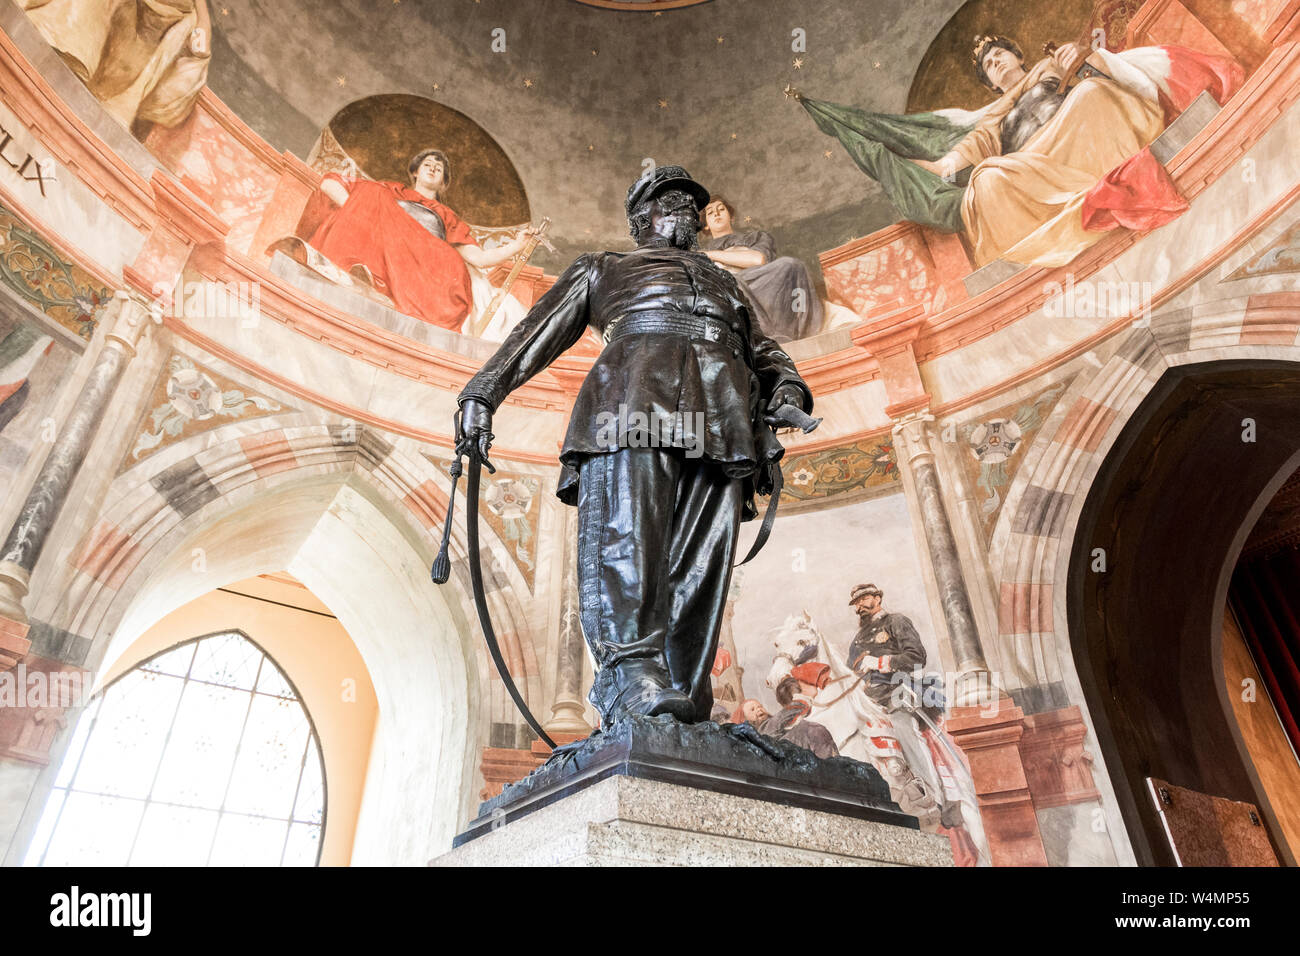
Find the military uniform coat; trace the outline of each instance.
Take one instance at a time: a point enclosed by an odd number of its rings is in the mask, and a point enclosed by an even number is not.
[[[749,346],[749,357],[723,342],[668,333],[625,335],[607,343],[578,393],[559,458],[564,466],[556,495],[567,504],[577,504],[577,470],[585,457],[614,451],[601,425],[612,417],[641,415],[651,421],[680,420],[685,428],[671,438],[670,446],[698,450],[703,458],[719,464],[729,477],[746,479],[745,517],[755,514],[751,492],[760,466],[779,445],[763,434],[760,411],[780,385],[795,385],[804,395],[804,411],[812,412],[813,398],[788,355],[753,321],[750,303],[734,277],[700,253],[674,248],[665,241],[652,242],[628,253],[605,252],[582,255],[566,270],[460,393],[460,399],[473,398],[496,410],[508,394],[572,347],[589,327],[603,336],[614,323],[632,313],[650,310],[669,310],[723,322]],[[697,413],[703,413],[702,427],[696,435]]]

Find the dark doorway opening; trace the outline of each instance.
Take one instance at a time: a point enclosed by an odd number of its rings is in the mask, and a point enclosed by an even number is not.
[[[1168,371],[1137,410],[1102,464],[1084,505],[1071,554],[1068,589],[1070,636],[1075,662],[1138,861],[1145,865],[1173,865],[1176,861],[1145,783],[1148,776],[1207,794],[1258,805],[1279,858],[1294,864],[1232,714],[1223,680],[1222,629],[1229,582],[1245,540],[1265,506],[1300,463],[1300,366],[1287,362],[1227,361],[1186,366]]]

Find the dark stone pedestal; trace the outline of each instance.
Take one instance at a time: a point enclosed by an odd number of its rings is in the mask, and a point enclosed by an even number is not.
[[[802,748],[758,735],[749,725],[684,724],[669,716],[625,719],[609,730],[557,750],[546,764],[480,806],[479,816],[454,841],[455,848],[611,777],[622,776],[658,781],[696,790],[760,800],[770,804],[834,814],[915,830],[919,829],[916,818],[903,813],[890,798],[888,786],[874,767],[845,757],[822,759]]]

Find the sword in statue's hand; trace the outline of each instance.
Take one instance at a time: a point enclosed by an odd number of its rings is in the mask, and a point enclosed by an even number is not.
[[[502,285],[498,290],[481,316],[471,327],[471,333],[476,337],[480,336],[488,326],[523,269],[527,264],[538,245],[543,243],[554,252],[554,247],[544,238],[551,225],[551,220],[546,216],[536,228],[532,229],[531,234]]]
[[[796,428],[808,435],[821,424],[822,418],[813,418],[797,406],[789,404],[783,404],[763,417],[766,423],[773,428]]]
[[[476,610],[489,652],[506,689],[527,723],[552,750],[556,749],[555,743],[528,707],[509,670],[490,617],[485,591],[481,564],[482,554],[479,539],[479,510],[481,470],[486,468],[490,474],[496,471],[488,456],[493,436],[491,432],[492,410],[476,400],[465,400],[455,415],[455,456],[450,469],[452,485],[440,549],[432,565],[431,578],[435,584],[445,584],[450,576],[449,546],[453,521],[455,495],[462,469],[462,460],[468,456],[466,539],[468,569]]]

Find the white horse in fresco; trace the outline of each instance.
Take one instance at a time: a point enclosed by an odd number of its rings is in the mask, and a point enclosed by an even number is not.
[[[894,798],[906,812],[916,815],[927,830],[939,825],[940,803],[960,803],[962,823],[977,849],[981,865],[989,865],[987,847],[974,786],[964,759],[943,729],[933,728],[932,735],[939,744],[940,759],[928,761],[924,767],[910,767],[897,735],[911,730],[896,727],[886,711],[861,689],[862,679],[831,651],[807,611],[791,616],[772,632],[775,655],[765,683],[774,690],[796,664],[814,661],[830,666],[829,682],[811,700],[812,711],[808,718],[827,728],[841,754],[875,766],[890,786]],[[922,740],[922,750],[929,746]]]

